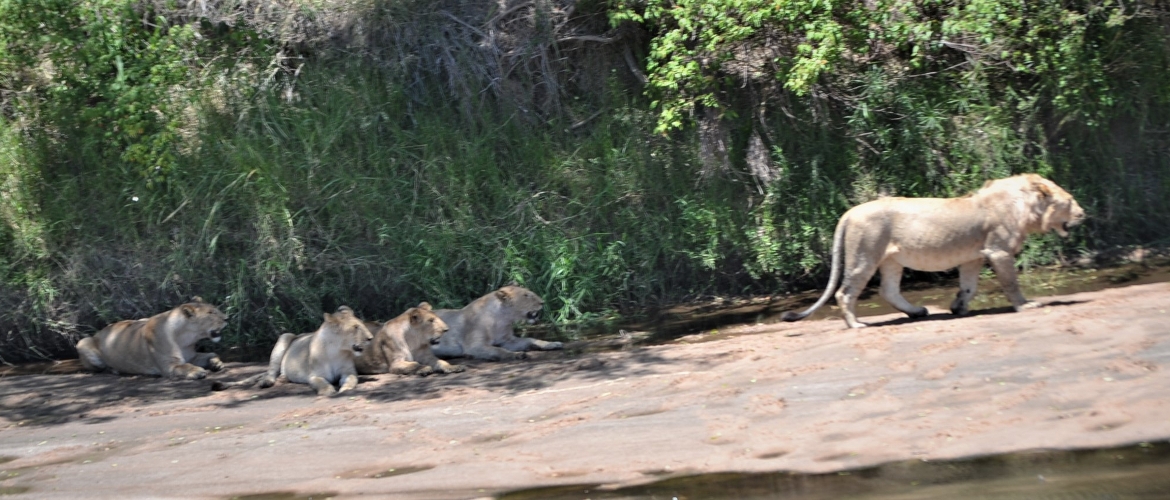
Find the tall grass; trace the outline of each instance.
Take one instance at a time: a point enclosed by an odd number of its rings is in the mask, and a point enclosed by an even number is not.
[[[657,117],[625,74],[601,72],[593,86],[564,87],[539,110],[531,106],[567,72],[543,72],[559,46],[547,40],[515,59],[540,75],[523,78],[523,99],[469,98],[464,89],[496,73],[461,80],[456,97],[448,67],[401,67],[388,58],[395,46],[415,47],[409,22],[400,22],[367,54],[341,58],[334,52],[300,60],[304,66],[261,69],[260,56],[238,63],[240,72],[277,77],[234,87],[208,70],[184,92],[182,141],[162,181],[121,164],[102,148],[102,139],[39,121],[32,111],[0,124],[0,277],[0,362],[70,356],[75,340],[115,320],[156,314],[196,294],[219,305],[231,318],[228,345],[266,344],[282,332],[312,330],[322,312],[346,303],[366,318],[385,319],[424,299],[439,307],[455,307],[510,281],[521,283],[545,297],[548,319],[560,322],[709,295],[771,293],[822,285],[834,224],[847,207],[880,196],[955,196],[971,191],[987,179],[1029,170],[1048,175],[1077,196],[1092,218],[1067,241],[1049,237],[1031,239],[1021,260],[1026,265],[1051,262],[1112,245],[1166,241],[1170,224],[1170,175],[1167,102],[1146,79],[1112,123],[1095,126],[1046,123],[1043,105],[1022,113],[973,88],[959,92],[933,81],[891,78],[879,68],[847,76],[856,98],[850,105],[788,96],[761,104],[745,97],[710,135],[694,128],[656,135]],[[713,166],[707,140],[726,132],[726,163]],[[626,68],[622,50],[608,46],[611,67]],[[402,14],[385,5],[381,16]],[[459,48],[472,31],[459,31]]]

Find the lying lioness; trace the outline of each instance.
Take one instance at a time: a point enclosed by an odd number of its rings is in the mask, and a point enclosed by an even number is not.
[[[299,334],[284,333],[280,336],[271,353],[268,372],[236,382],[213,384],[212,390],[220,390],[259,382],[260,389],[274,386],[278,377],[284,377],[290,382],[308,384],[321,396],[335,395],[353,389],[358,383],[355,360],[369,345],[373,337],[366,326],[357,318],[349,307],[341,306],[335,314],[324,313],[324,322],[315,332]]]
[[[781,318],[786,321],[796,321],[804,318],[823,305],[834,291],[848,327],[857,328],[867,326],[857,320],[855,312],[857,298],[876,270],[882,271],[880,295],[896,308],[912,317],[926,316],[926,308],[912,305],[900,294],[900,281],[904,267],[925,271],[943,271],[958,266],[960,289],[950,308],[955,315],[967,314],[984,261],[990,262],[1008,299],[1017,311],[1038,306],[1038,302],[1028,301],[1020,291],[1014,259],[1029,234],[1053,231],[1067,238],[1068,229],[1082,222],[1086,214],[1069,193],[1054,183],[1033,173],[986,182],[981,189],[970,195],[949,199],[925,198],[883,198],[854,207],[841,217],[834,234],[830,282],[825,292],[815,304],[801,313],[787,312]],[[843,283],[837,291],[838,277]]]
[[[486,360],[511,360],[525,358],[524,350],[553,350],[563,348],[562,343],[515,336],[513,324],[518,321],[535,322],[543,305],[543,300],[530,290],[514,285],[508,285],[477,299],[461,309],[441,309],[434,312],[449,326],[449,331],[440,338],[439,344],[432,349],[437,356],[446,358],[464,356]]]
[[[369,322],[366,326],[375,331],[373,344],[368,352],[355,360],[358,374],[378,374],[385,373],[427,375],[434,373],[452,373],[465,371],[465,367],[461,365],[452,365],[436,357],[432,351],[432,344],[437,343],[448,327],[441,318],[435,315],[430,304],[423,301],[419,306],[409,309],[402,314],[384,324],[372,328]]]
[[[227,318],[218,308],[196,297],[191,301],[166,312],[144,319],[119,321],[106,327],[91,337],[81,339],[76,346],[82,366],[87,370],[96,371],[107,369],[115,373],[150,375],[189,379],[203,379],[209,371],[220,371],[224,365],[215,353],[195,353],[195,343],[206,338],[218,343]]]

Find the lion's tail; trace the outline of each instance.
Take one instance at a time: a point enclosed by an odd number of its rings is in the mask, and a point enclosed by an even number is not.
[[[300,334],[285,333],[280,336],[271,353],[268,371],[239,381],[226,383],[217,381],[211,386],[211,391],[219,391],[235,387],[257,384],[259,388],[265,388],[272,387],[276,382],[277,378],[281,375],[283,358],[295,339],[312,334]]]
[[[790,322],[798,321],[803,319],[810,315],[826,303],[836,290],[840,282],[842,263],[843,244],[845,229],[845,219],[842,217],[835,230],[831,256],[831,261],[830,280],[824,292],[817,302],[807,309],[798,313],[791,311],[785,312],[781,318],[783,321]]]
[[[268,377],[268,373],[265,372],[233,382],[227,382],[217,381],[212,384],[211,389],[213,391],[222,391],[230,388],[253,385]],[[262,388],[271,386],[271,384],[266,385],[261,384]]]

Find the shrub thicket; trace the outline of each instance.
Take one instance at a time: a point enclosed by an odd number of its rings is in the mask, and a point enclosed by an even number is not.
[[[513,279],[543,295],[556,322],[710,294],[768,293],[820,282],[833,224],[848,206],[882,195],[961,195],[991,178],[1029,170],[1049,176],[1075,194],[1092,218],[1071,240],[1035,238],[1023,254],[1026,266],[1114,245],[1165,242],[1170,194],[1167,12],[1159,3],[1038,0],[771,2],[736,0],[612,2],[557,0],[483,2],[436,0],[312,3],[153,2],[142,0],[0,0],[0,278],[0,362],[70,355],[75,339],[117,319],[154,314],[193,294],[219,304],[232,318],[229,343],[265,344],[281,332],[309,330],[323,310],[347,303],[369,318],[386,318],[421,300],[453,307]]]

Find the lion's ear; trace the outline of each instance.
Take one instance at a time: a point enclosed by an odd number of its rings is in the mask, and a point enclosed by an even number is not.
[[[202,296],[195,296],[192,298],[192,302],[204,303],[203,302],[205,301],[200,297]]]
[[[195,308],[188,304],[184,304],[181,308],[182,313],[189,318],[194,316],[196,312]]]
[[[514,286],[512,287],[519,286],[519,285],[516,280],[512,280],[506,285],[504,286]]]
[[[1052,197],[1052,192],[1050,188],[1046,184],[1042,182],[1035,182],[1034,185],[1039,193],[1040,193],[1042,197],[1047,198]]]
[[[510,293],[504,289],[500,289],[495,292],[497,297],[502,301],[507,301],[510,297]]]
[[[323,318],[325,322],[332,322],[334,321],[333,317],[330,313],[326,312],[323,314]]]
[[[420,303],[417,307],[417,308],[429,311],[433,310],[432,305],[425,301]]]
[[[413,311],[410,315],[410,322],[413,324],[417,324],[419,321],[420,315],[417,311]]]

